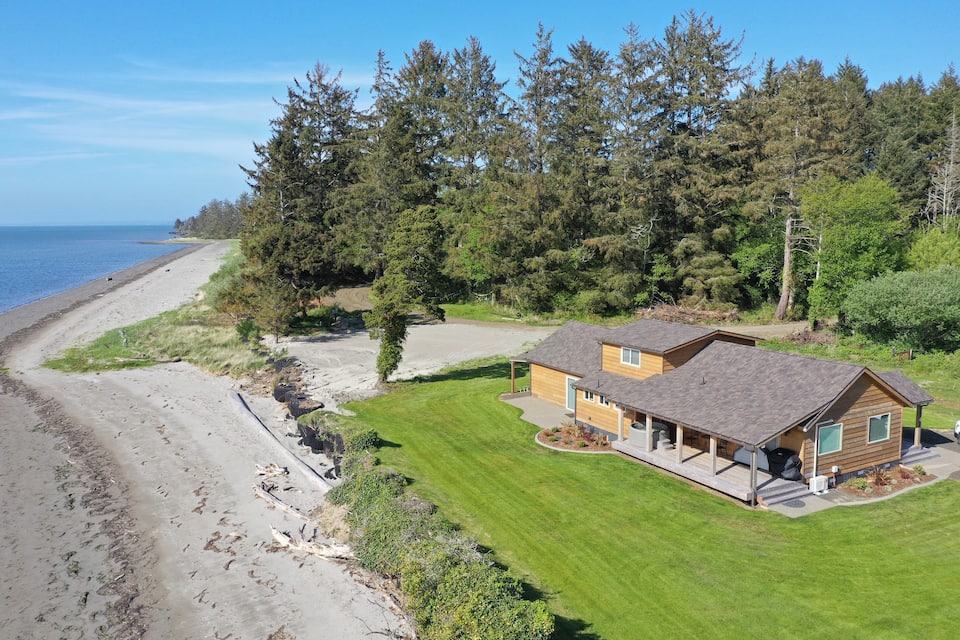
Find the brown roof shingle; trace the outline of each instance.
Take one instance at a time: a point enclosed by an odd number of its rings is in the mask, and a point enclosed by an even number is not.
[[[760,445],[793,426],[800,424],[831,404],[851,384],[867,370],[861,366],[816,359],[717,341],[707,346],[696,356],[679,368],[641,381],[630,380],[606,372],[583,380],[577,385],[605,395],[615,403],[730,440],[752,445]]]
[[[545,339],[533,349],[517,358],[578,376],[583,376],[601,368],[602,349],[600,343],[611,331],[607,328],[571,320]]]
[[[605,341],[612,344],[640,349],[654,353],[661,354],[683,345],[717,332],[717,330],[711,328],[650,319],[642,319],[635,322],[610,330],[609,336]]]
[[[932,403],[934,398],[899,370],[893,370],[891,371],[879,372],[875,374],[910,402],[915,407]]]

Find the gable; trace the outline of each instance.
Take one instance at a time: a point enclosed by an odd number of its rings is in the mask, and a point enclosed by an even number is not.
[[[542,341],[533,349],[522,355],[518,359],[581,377],[601,367],[601,342],[609,332],[607,328],[571,320]]]

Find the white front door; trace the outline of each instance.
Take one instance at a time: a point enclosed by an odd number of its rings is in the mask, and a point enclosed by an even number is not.
[[[576,395],[576,390],[573,385],[579,379],[571,377],[567,377],[566,408],[571,411],[575,411]]]

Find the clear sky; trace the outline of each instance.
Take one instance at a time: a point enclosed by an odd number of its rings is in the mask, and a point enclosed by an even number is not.
[[[268,139],[270,120],[280,112],[273,99],[285,100],[287,86],[319,62],[344,73],[344,85],[360,88],[365,101],[378,50],[382,49],[396,70],[421,40],[430,39],[446,52],[463,46],[472,34],[496,62],[501,80],[515,81],[517,64],[514,52],[530,54],[539,22],[554,30],[553,41],[559,54],[581,37],[613,53],[624,39],[623,28],[633,22],[645,39],[660,38],[671,18],[690,8],[711,16],[727,37],[743,37],[744,61],[774,59],[781,64],[801,56],[822,61],[828,74],[847,58],[864,69],[873,89],[887,81],[919,75],[933,85],[950,64],[960,62],[960,22],[955,0],[758,2],[534,1],[401,1],[169,0],[0,0],[0,224],[168,224],[194,214],[213,198],[234,199],[248,188],[239,166],[253,163],[252,143]]]

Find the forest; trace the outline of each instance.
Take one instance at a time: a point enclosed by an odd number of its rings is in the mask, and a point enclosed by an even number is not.
[[[836,317],[851,289],[880,275],[960,266],[960,127],[960,82],[951,64],[931,86],[920,77],[887,79],[871,90],[865,72],[849,58],[831,73],[816,59],[741,61],[742,37],[729,38],[709,15],[689,11],[674,18],[659,37],[648,39],[630,24],[617,51],[605,51],[582,39],[560,50],[541,23],[528,50],[518,50],[513,85],[499,79],[497,66],[474,37],[453,52],[440,51],[429,39],[419,43],[396,70],[380,51],[369,96],[342,84],[340,74],[319,63],[289,88],[267,141],[255,144],[255,164],[244,168],[252,193],[241,198],[241,248],[247,264],[235,300],[254,306],[267,325],[284,324],[321,293],[349,284],[372,282],[376,306],[367,324],[387,335],[401,331],[397,318],[415,307],[441,318],[443,302],[486,301],[526,313],[605,316],[665,302],[707,308],[776,307],[775,317],[817,320]]]

